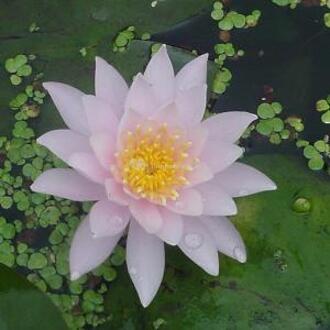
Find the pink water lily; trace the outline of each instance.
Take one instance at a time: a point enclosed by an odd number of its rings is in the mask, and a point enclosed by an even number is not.
[[[256,115],[245,112],[228,112],[215,115],[203,121],[206,102],[207,55],[200,56],[188,63],[175,75],[165,45],[151,59],[144,72],[136,75],[130,87],[116,70],[101,58],[96,58],[95,85],[95,95],[87,95],[72,87],[58,82],[48,82],[44,84],[68,128],[50,131],[37,140],[67,163],[72,168],[62,169],[50,169],[40,175],[30,188],[34,191],[49,194],[77,201],[96,201],[87,217],[82,221],[73,238],[70,253],[70,269],[72,281],[98,266],[107,258],[128,228],[126,258],[128,270],[143,306],[147,306],[153,299],[162,281],[165,261],[164,242],[178,247],[193,261],[211,275],[217,275],[219,271],[218,251],[241,262],[246,262],[246,251],[243,241],[231,222],[225,217],[238,213],[233,198],[276,188],[275,184],[263,174],[250,166],[235,161],[242,155],[242,149],[235,144],[248,125],[256,119]]]

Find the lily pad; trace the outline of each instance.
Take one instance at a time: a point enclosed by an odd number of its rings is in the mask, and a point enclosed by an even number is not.
[[[60,313],[57,309],[51,302],[47,296],[34,287],[27,281],[13,271],[2,265],[0,265],[0,291],[1,295],[0,304],[0,329],[5,330],[34,330],[38,329],[57,330],[64,330],[68,329],[62,318]]]

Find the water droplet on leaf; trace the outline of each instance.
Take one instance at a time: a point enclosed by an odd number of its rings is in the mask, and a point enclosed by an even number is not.
[[[292,209],[296,212],[300,213],[304,213],[309,212],[311,208],[311,204],[310,201],[305,198],[301,197],[299,197],[299,198],[295,200],[292,206]]]

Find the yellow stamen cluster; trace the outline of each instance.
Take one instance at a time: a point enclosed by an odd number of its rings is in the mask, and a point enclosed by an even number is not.
[[[198,160],[189,154],[189,150],[192,142],[184,140],[180,132],[175,132],[169,129],[166,122],[159,126],[143,128],[138,124],[133,131],[126,132],[123,138],[123,146],[121,151],[116,154],[117,162],[116,171],[125,187],[133,194],[160,204],[165,205],[168,199],[175,200],[179,197],[178,189],[183,186],[189,183],[186,177]]]

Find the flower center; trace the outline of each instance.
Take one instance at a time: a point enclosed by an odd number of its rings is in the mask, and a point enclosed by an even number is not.
[[[182,134],[178,131],[174,131],[169,129],[165,122],[161,125],[156,127],[148,127],[144,129],[138,124],[133,131],[129,131],[124,134],[122,150],[116,154],[117,160],[117,166],[114,168],[121,181],[130,192],[137,196],[148,199],[159,204],[165,205],[168,199],[175,200],[179,197],[178,189],[189,183],[187,179],[187,174],[192,170],[198,160],[188,153],[192,143],[184,139]]]

